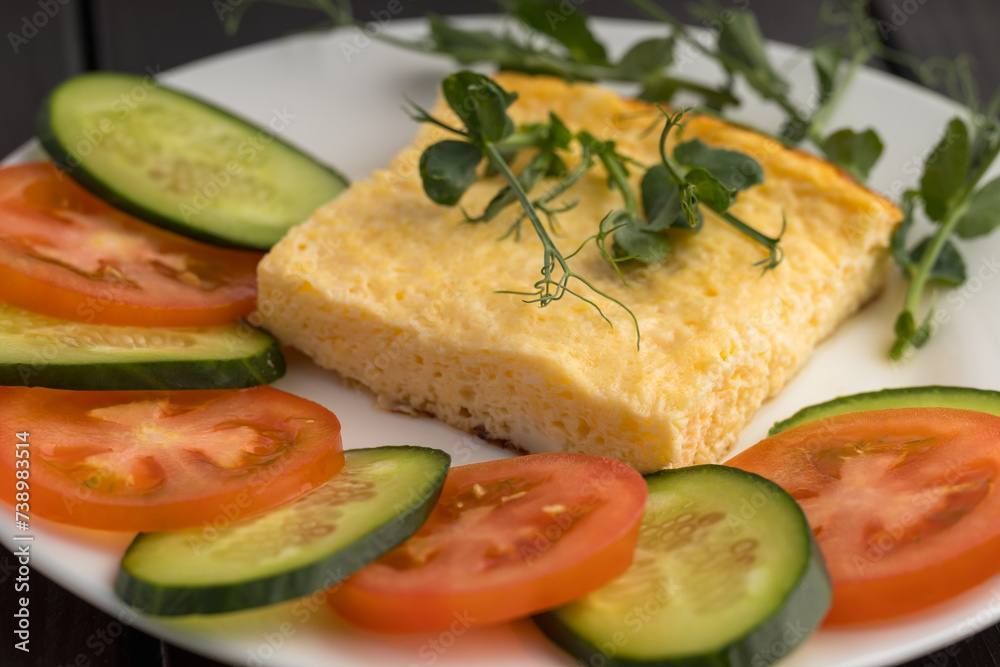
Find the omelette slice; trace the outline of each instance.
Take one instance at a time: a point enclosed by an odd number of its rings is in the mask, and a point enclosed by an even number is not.
[[[677,233],[673,255],[662,265],[631,269],[625,286],[591,243],[570,264],[601,290],[627,304],[637,317],[643,340],[639,351],[629,314],[598,298],[615,327],[609,327],[588,304],[569,296],[542,309],[497,290],[527,290],[539,278],[543,249],[528,227],[517,239],[498,240],[514,221],[516,205],[488,224],[464,224],[460,209],[437,206],[423,192],[417,165],[422,149],[443,137],[440,129],[423,125],[413,145],[398,154],[389,167],[354,185],[284,237],[259,264],[260,311],[266,328],[328,369],[371,388],[382,407],[436,417],[456,427],[527,452],[571,451],[617,458],[643,471],[724,460],[738,433],[765,399],[777,393],[807,359],[816,345],[879,290],[886,275],[890,237],[902,214],[897,208],[819,158],[785,147],[773,139],[704,115],[688,120],[682,137],[749,154],[764,166],[765,182],[741,193],[732,213],[767,235],[778,235],[785,215],[784,262],[764,274],[754,265],[765,251],[707,211],[699,234]],[[573,130],[586,129],[647,166],[658,162],[658,130],[648,131],[660,111],[595,85],[504,73],[497,82],[520,95],[508,112],[516,122],[544,121],[552,110]],[[622,205],[598,165],[558,200],[578,204],[560,215],[556,242],[566,255],[596,231],[601,217]],[[480,213],[503,183],[496,177],[479,180],[460,202],[470,214]],[[453,119],[445,104],[439,103],[435,116]]]

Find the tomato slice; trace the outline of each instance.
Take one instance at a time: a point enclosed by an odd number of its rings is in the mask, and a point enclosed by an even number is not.
[[[0,386],[0,428],[7,442],[0,450],[1,498],[8,503],[30,502],[30,514],[82,527],[129,531],[162,531],[229,522],[280,505],[330,480],[344,465],[339,420],[321,405],[266,386],[240,390],[166,391],[79,391]],[[29,483],[26,496],[17,496],[16,478]],[[27,434],[18,439],[29,444],[21,446],[13,442],[16,433]]]
[[[148,224],[115,209],[93,196],[49,163],[32,163],[0,169],[0,301],[47,315],[90,323],[148,326],[196,326],[222,324],[252,313],[256,298],[256,267],[260,253],[218,248],[181,237]]]
[[[450,471],[440,498],[428,521],[413,537],[328,592],[332,607],[350,622],[367,629],[385,632],[443,631],[458,623],[468,627],[505,621],[564,604],[608,583],[627,569],[633,558],[647,493],[646,481],[633,469],[615,460],[579,454],[556,453],[532,455],[458,467]]]
[[[797,499],[805,512],[824,554],[834,587],[833,604],[825,623],[834,625],[886,619],[923,609],[960,593],[1000,572],[1000,489],[996,488],[1000,471],[1000,417],[984,413],[946,408],[901,408],[850,413],[813,421],[772,436],[731,459],[727,464],[771,478]]]

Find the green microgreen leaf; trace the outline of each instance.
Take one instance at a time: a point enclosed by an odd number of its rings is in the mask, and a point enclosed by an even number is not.
[[[942,247],[931,268],[927,280],[946,286],[957,286],[963,284],[966,279],[966,269],[964,261],[957,249],[950,241],[946,241]],[[933,236],[929,236],[919,243],[910,253],[912,264],[919,264],[927,250],[933,240]]]
[[[645,172],[640,184],[640,190],[643,209],[650,228],[654,231],[662,231],[675,225],[682,216],[681,194],[664,165],[658,163]]]
[[[722,183],[706,170],[698,166],[689,170],[685,177],[686,181],[692,185],[699,201],[715,212],[722,213],[729,209],[732,200],[731,191],[725,187]]]
[[[623,260],[637,260],[647,264],[656,264],[662,262],[668,258],[672,251],[672,245],[668,237],[661,232],[653,232],[636,225],[626,225],[618,228],[613,236],[613,252],[616,259]]]
[[[948,124],[944,135],[926,161],[921,182],[921,193],[926,214],[934,221],[942,221],[954,204],[954,200],[959,197],[969,171],[970,163],[970,147],[968,129],[965,123],[959,118],[954,118]]]
[[[867,179],[872,168],[877,162],[883,150],[883,144],[877,133],[872,129],[867,129],[860,133],[848,128],[832,133],[824,141],[821,147],[826,156],[860,182],[864,183]]]
[[[548,142],[553,148],[567,149],[573,139],[573,133],[557,115],[550,111],[549,116],[549,137]]]
[[[571,58],[577,62],[603,64],[607,62],[606,48],[594,37],[587,25],[587,16],[577,5],[567,2],[520,0],[512,5],[513,15],[536,31],[554,39],[566,47]]]
[[[963,238],[972,238],[988,234],[1000,225],[1000,178],[996,178],[980,188],[971,197],[968,208],[965,213],[959,220],[955,229],[956,234]]]
[[[675,40],[672,36],[665,38],[653,38],[641,41],[632,46],[622,57],[618,64],[623,73],[639,79],[643,79],[673,64],[675,44]]]
[[[896,339],[890,351],[890,358],[897,361],[901,360],[909,348],[918,349],[928,341],[932,332],[932,325],[933,309],[918,327],[911,311],[905,309],[897,318],[894,328]]]
[[[665,232],[654,230],[639,216],[627,211],[619,211],[619,216],[613,219],[616,228],[613,238],[613,247],[615,256],[619,258],[632,258],[639,259],[648,264],[660,263],[668,257],[672,249],[672,245],[669,238]]]
[[[668,78],[653,77],[647,80],[641,89],[637,96],[638,99],[653,103],[669,103],[673,98],[679,89],[675,80]]]
[[[428,147],[421,155],[419,167],[424,189],[429,198],[436,203],[448,206],[456,205],[464,193],[477,179],[476,168],[483,158],[483,154],[478,147],[463,141],[445,140]]]
[[[517,98],[516,93],[509,93],[487,76],[467,70],[463,70],[447,77],[442,83],[442,93],[448,104],[472,134],[488,141],[499,142],[513,132],[513,123],[505,111]]]
[[[673,155],[680,164],[690,167],[700,167],[716,178],[726,189],[734,192],[748,188],[763,182],[763,170],[759,163],[749,156],[739,152],[722,149],[711,148],[698,139],[676,145]]]

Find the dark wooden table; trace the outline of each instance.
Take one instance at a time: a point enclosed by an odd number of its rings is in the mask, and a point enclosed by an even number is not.
[[[219,17],[220,10],[240,4],[239,0],[0,0],[0,98],[0,156],[32,137],[34,113],[47,92],[61,80],[82,70],[101,69],[142,72],[147,66],[173,67],[208,55],[308,27],[316,22],[316,14],[288,7],[262,6],[251,11],[237,37],[225,36]],[[16,563],[8,551],[0,548],[0,667],[103,667],[207,667],[220,664],[192,654],[118,622],[32,570],[30,577],[30,606],[34,629],[30,655],[14,650],[12,636]],[[885,36],[892,46],[921,57],[971,52],[979,62],[977,80],[985,92],[1000,86],[1000,47],[995,34],[1000,25],[1000,4],[994,0],[874,0],[870,11],[885,22]],[[752,4],[767,37],[796,44],[812,43],[820,0],[771,0]],[[1000,664],[1000,627],[995,626],[948,648],[906,663],[906,667],[981,667]],[[403,1],[403,16],[494,11],[496,5],[484,0]],[[617,0],[588,0],[583,8],[591,14],[628,17],[637,15]],[[386,1],[354,2],[360,16],[385,6]],[[661,3],[683,16],[684,1],[673,0]],[[719,0],[720,4],[746,5],[742,0]],[[906,77],[907,73],[888,64],[881,65]]]

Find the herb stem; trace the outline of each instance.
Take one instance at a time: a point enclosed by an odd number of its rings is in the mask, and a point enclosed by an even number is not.
[[[602,150],[599,154],[599,158],[607,171],[610,179],[614,185],[620,192],[623,198],[627,210],[634,212],[638,212],[638,205],[636,197],[628,177],[625,172],[621,162]]]
[[[556,261],[564,271],[569,272],[568,265],[555,245],[537,214],[534,204],[524,190],[493,142],[482,140],[483,150],[494,169],[507,181],[512,191],[519,202],[541,241],[546,255],[545,264],[543,271],[547,278],[551,276],[552,260]]]
[[[850,61],[842,79],[826,100],[822,100],[819,106],[812,115],[808,123],[807,135],[813,143],[819,146],[823,145],[825,129],[842,100],[856,74],[871,57],[871,53],[863,49],[856,52]]]
[[[775,238],[770,237],[748,225],[729,212],[720,213],[720,217],[741,233],[750,238],[765,248],[769,251],[769,257],[761,261],[765,266],[765,271],[769,269],[774,268],[780,263],[782,254],[779,247],[780,241],[784,231],[784,224],[783,222],[782,232]]]
[[[919,263],[913,269],[904,304],[904,310],[915,313],[919,307],[925,286],[931,275],[932,269],[941,251],[951,235],[958,222],[966,212],[968,205],[968,193],[959,205],[952,209],[947,216],[941,223],[925,251]]]
[[[597,303],[582,296],[568,287],[569,278],[575,278],[594,293],[614,303],[626,311],[632,320],[636,334],[636,349],[640,349],[641,339],[638,321],[633,312],[619,300],[600,290],[584,278],[571,270],[567,261],[550,237],[538,215],[534,205],[493,142],[483,139],[480,144],[484,154],[497,172],[507,181],[536,232],[543,246],[544,254],[542,273],[543,277],[538,283],[538,304],[543,307],[567,293],[577,297],[595,308],[601,317],[613,327],[613,323],[607,317]],[[556,262],[563,272],[557,282],[552,279],[553,269]],[[554,294],[549,291],[552,284],[556,285]]]

